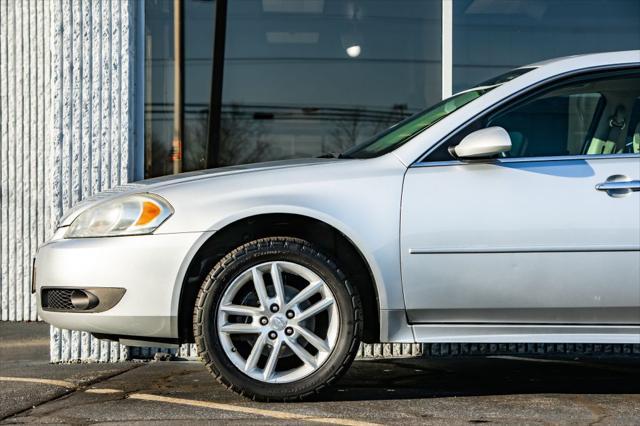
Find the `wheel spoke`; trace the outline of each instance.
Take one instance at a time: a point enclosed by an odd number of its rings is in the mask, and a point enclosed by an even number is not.
[[[310,297],[315,294],[321,289],[323,285],[323,281],[314,281],[309,284],[287,303],[286,309],[291,308],[306,300]]]
[[[249,356],[246,361],[245,368],[244,366],[244,371],[249,371],[253,370],[256,366],[265,345],[266,338],[266,334],[260,334],[255,343]]]
[[[312,345],[318,350],[322,352],[329,352],[330,348],[326,342],[314,333],[301,326],[293,326],[294,330],[301,334],[304,339]]]
[[[263,309],[268,309],[268,297],[262,273],[257,267],[253,267],[251,271],[252,273],[252,277],[255,289],[260,303]]]
[[[287,339],[286,342],[287,346],[295,353],[298,358],[306,364],[315,369],[317,366],[317,364],[314,356],[307,351],[293,339]]]
[[[285,306],[285,301],[284,286],[283,286],[281,270],[275,261],[271,266],[270,272],[274,287],[276,299],[281,308]]]
[[[230,315],[247,316],[251,317],[256,316],[263,312],[263,309],[257,307],[242,305],[238,305],[233,304],[229,305],[221,305],[220,310]]]
[[[334,303],[333,299],[329,298],[325,298],[308,308],[299,315],[297,317],[298,322],[302,321],[316,315],[326,309]]]
[[[283,342],[279,339],[275,341],[268,359],[263,372],[263,376],[264,380],[269,380],[273,374],[275,370],[279,356],[280,349]]]
[[[220,331],[229,334],[259,334],[263,328],[259,325],[240,323],[227,323],[220,327]]]

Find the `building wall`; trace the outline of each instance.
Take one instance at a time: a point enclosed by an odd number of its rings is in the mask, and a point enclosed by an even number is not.
[[[50,18],[45,12],[46,1],[26,1],[0,0],[0,126],[1,142],[0,146],[1,206],[0,222],[1,284],[0,302],[2,320],[20,321],[37,319],[35,300],[29,289],[30,283],[31,259],[38,245],[51,233],[51,192],[45,190],[49,185],[49,177],[44,160],[49,157],[50,148],[45,142],[48,128],[46,117],[51,105],[50,88],[50,55],[47,47],[50,34]]]
[[[35,298],[30,291],[31,260],[38,246],[50,236],[61,216],[73,205],[83,198],[128,181],[131,168],[130,147],[135,139],[133,73],[135,46],[132,31],[136,0],[0,0],[0,20],[1,202],[1,292],[2,320],[27,321],[37,319]],[[127,348],[114,343],[97,341],[87,334],[51,328],[51,361],[90,359],[108,361],[127,357]]]

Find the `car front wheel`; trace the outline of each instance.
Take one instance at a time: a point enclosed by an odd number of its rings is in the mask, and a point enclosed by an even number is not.
[[[280,400],[301,399],[314,394],[333,382],[345,372],[355,356],[359,343],[362,327],[362,311],[357,293],[333,260],[324,255],[309,242],[295,238],[273,237],[253,241],[236,249],[221,259],[206,278],[198,296],[194,313],[194,333],[199,354],[214,377],[221,383],[233,391],[257,400]]]

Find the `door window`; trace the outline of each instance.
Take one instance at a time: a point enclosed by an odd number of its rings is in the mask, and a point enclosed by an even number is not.
[[[629,123],[627,135],[625,143],[625,153],[640,153],[640,97],[635,99]]]
[[[599,107],[604,97],[598,92],[572,93],[570,87],[533,100],[523,105],[507,111],[488,121],[487,126],[499,126],[506,129],[512,139],[512,148],[510,152],[505,153],[505,157],[524,157],[578,155],[583,153],[584,145]]]
[[[449,147],[456,145],[468,134],[478,129],[495,126],[499,126],[505,129],[511,137],[512,149],[501,156],[508,158],[622,154],[636,151],[629,149],[629,133],[634,130],[629,128],[634,118],[634,104],[640,93],[640,74],[636,71],[631,74],[583,77],[550,87],[531,95],[526,95],[504,109],[486,115],[467,126],[431,153],[425,161],[445,161],[454,159],[449,152]]]

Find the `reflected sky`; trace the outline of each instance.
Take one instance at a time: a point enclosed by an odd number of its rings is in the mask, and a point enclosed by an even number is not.
[[[512,68],[548,59],[575,54],[640,49],[640,0],[453,0],[454,31],[453,36],[453,70],[454,92],[472,87],[479,82]]]

